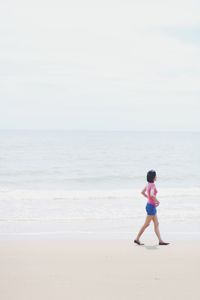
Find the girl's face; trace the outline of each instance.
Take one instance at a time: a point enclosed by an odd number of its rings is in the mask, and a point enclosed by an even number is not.
[[[154,181],[154,183],[157,179],[157,176],[155,176]]]

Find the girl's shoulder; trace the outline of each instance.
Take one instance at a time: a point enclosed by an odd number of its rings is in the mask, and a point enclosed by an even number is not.
[[[148,189],[152,189],[157,190],[156,187],[155,183],[148,183],[147,187]]]
[[[155,187],[155,183],[151,182],[148,182],[147,187]]]
[[[154,192],[158,192],[156,186],[154,182],[152,186],[152,188],[156,191]]]

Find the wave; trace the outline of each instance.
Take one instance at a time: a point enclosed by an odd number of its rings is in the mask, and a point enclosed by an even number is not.
[[[51,188],[45,189],[16,188],[5,186],[0,186],[0,194],[4,195],[14,195],[17,197],[26,195],[30,195],[38,196],[50,195],[57,200],[61,199],[65,196],[72,197],[77,196],[81,197],[82,196],[96,196],[94,195],[105,197],[120,197],[127,196],[139,195],[142,188],[142,186],[135,188],[130,188],[102,189],[64,189],[49,187]],[[158,187],[158,191],[160,196],[166,196],[170,195],[177,196],[188,196],[192,195],[196,196],[200,195],[200,187],[189,187],[188,188],[182,187],[175,188],[173,187],[169,188],[163,187]]]

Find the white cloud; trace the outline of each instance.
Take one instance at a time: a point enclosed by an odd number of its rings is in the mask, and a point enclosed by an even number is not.
[[[42,115],[47,119],[46,126],[52,127],[51,120],[53,114],[58,125],[65,128],[82,127],[113,128],[117,126],[123,128],[149,128],[148,109],[152,114],[154,110],[150,104],[150,100],[156,105],[157,117],[155,124],[159,123],[159,128],[168,129],[173,123],[174,129],[191,129],[200,128],[200,123],[196,122],[195,110],[199,91],[200,70],[199,51],[199,43],[188,43],[166,32],[165,28],[170,28],[173,34],[173,28],[191,28],[199,25],[199,5],[197,1],[105,1],[101,2],[89,1],[13,1],[3,5],[5,9],[1,11],[1,39],[0,43],[1,49],[0,60],[1,66],[0,75],[1,79],[0,96],[8,105],[2,104],[2,116],[0,126],[31,126],[44,126],[42,122]],[[174,111],[178,113],[182,101],[183,114],[178,125],[175,113],[171,122],[163,113],[161,103],[174,103]],[[23,107],[23,111],[30,117],[19,122],[19,112],[14,112]],[[195,109],[189,109],[189,121],[185,122],[187,107],[191,103],[195,103]],[[10,116],[5,120],[5,115],[12,111],[11,104],[13,108],[12,123]],[[34,123],[38,113],[40,117],[40,122]]]

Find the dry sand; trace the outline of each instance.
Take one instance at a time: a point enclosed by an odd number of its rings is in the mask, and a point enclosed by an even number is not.
[[[149,241],[146,246],[136,246],[132,241],[126,240],[28,240],[16,241],[0,241],[0,300],[60,300],[64,299],[75,300],[112,300],[155,299],[166,300],[164,299],[182,300],[186,299],[196,300],[200,299],[200,241],[180,242],[174,242],[168,246],[159,246],[154,242]]]

